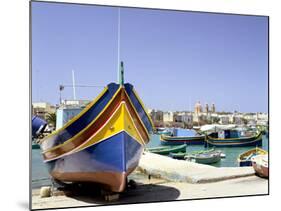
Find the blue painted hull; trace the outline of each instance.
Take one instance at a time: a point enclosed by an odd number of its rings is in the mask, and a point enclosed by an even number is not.
[[[230,143],[226,144],[224,141],[210,142],[211,141],[205,142],[205,147],[213,146],[218,147],[236,147],[253,146],[262,146],[262,138],[252,141],[248,142],[236,142],[238,141],[234,142],[233,140],[233,142],[229,144]]]
[[[47,163],[50,174],[56,179],[61,181],[80,182],[96,182],[106,186],[113,191],[120,192],[124,190],[126,182],[126,176],[136,168],[137,166],[143,150],[143,146],[133,138],[123,131],[101,142],[87,148],[79,152],[65,156],[54,161],[48,162]]]
[[[138,113],[138,114],[142,120],[144,124],[147,129],[147,131],[153,131],[153,127],[150,121],[148,116],[143,107],[136,96],[133,90],[133,86],[131,84],[127,83],[123,86],[125,86],[126,93],[127,93],[133,105]]]
[[[252,164],[251,160],[246,160],[248,161],[240,161],[239,164],[240,167],[251,166],[252,166]]]
[[[204,145],[205,143],[204,139],[203,138],[199,140],[194,140],[178,141],[173,141],[175,140],[171,141],[161,140],[161,144],[164,145],[180,145],[184,144],[191,145]]]
[[[46,121],[42,119],[37,116],[33,116],[32,119],[32,135],[33,137],[42,132],[42,130],[43,132],[46,126],[47,126],[47,122]]]

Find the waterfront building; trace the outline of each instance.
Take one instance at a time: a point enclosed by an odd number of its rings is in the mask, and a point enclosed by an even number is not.
[[[223,125],[228,124],[231,122],[229,121],[230,119],[228,115],[220,115],[220,124],[224,124]]]
[[[192,125],[193,121],[193,115],[190,113],[184,113],[186,114],[182,115],[182,121],[187,124],[190,125]]]
[[[92,100],[62,100],[60,107],[69,108],[83,108],[87,106],[91,101]]]
[[[243,122],[241,117],[237,116],[233,116],[230,122],[237,125],[241,125]]]
[[[33,102],[32,105],[32,113],[33,115],[37,115],[38,117],[44,119],[45,121],[48,114],[49,113],[55,113],[56,111],[56,110],[55,106],[51,105],[50,103],[44,102]]]
[[[150,114],[151,116],[152,121],[154,122],[159,121],[157,122],[162,122],[163,120],[163,111],[158,110],[156,111],[153,109]]]
[[[205,106],[205,111],[208,115],[209,111],[209,105],[207,103]]]
[[[256,116],[256,120],[268,121],[268,114],[266,113],[258,113],[257,111]]]
[[[170,111],[166,112],[164,112],[163,115],[163,122],[168,123],[169,122],[173,122],[174,120],[174,113]]]
[[[214,113],[216,112],[215,104],[213,103],[211,107],[211,112]]]
[[[202,107],[200,101],[199,101],[195,104],[195,108],[194,111],[196,114],[200,114],[202,111]]]

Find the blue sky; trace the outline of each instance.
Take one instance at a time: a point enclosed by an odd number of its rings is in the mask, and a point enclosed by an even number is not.
[[[120,47],[120,58],[125,64],[125,81],[133,84],[147,107],[165,110],[186,110],[193,109],[195,103],[199,100],[202,104],[209,103],[215,103],[217,110],[231,111],[238,110],[244,112],[266,112],[268,108],[268,21],[267,17],[228,15],[191,12],[121,8]],[[117,38],[118,9],[114,7],[108,7],[32,2],[32,101],[46,101],[54,104],[59,102],[59,84],[72,84],[71,70],[75,71],[76,84],[93,85],[104,85],[117,81]],[[103,88],[76,88],[76,94],[78,99],[93,99]],[[72,88],[66,88],[62,93],[62,98],[72,99]]]

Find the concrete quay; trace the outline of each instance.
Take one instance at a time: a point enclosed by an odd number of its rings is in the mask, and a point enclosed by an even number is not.
[[[179,182],[198,183],[204,183],[220,181],[230,179],[249,176],[253,176],[255,173],[253,167],[220,167],[220,168],[207,165],[200,164],[188,161],[183,160],[179,160],[173,159],[169,157],[148,152],[144,152],[140,161],[139,166],[139,170],[149,175],[165,179],[169,181]]]

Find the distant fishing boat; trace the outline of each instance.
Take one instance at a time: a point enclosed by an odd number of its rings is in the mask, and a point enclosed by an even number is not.
[[[221,153],[217,151],[213,151],[215,152],[209,152],[196,155],[195,158],[196,163],[207,164],[211,164],[219,162],[221,159]]]
[[[263,177],[268,178],[269,176],[269,171],[268,158],[268,154],[264,154],[266,155],[258,155],[251,158],[252,164],[253,167],[257,175],[260,175],[258,176]]]
[[[185,129],[177,128],[173,130],[173,136],[163,135],[160,136],[160,140],[162,145],[179,145],[183,144],[196,145],[203,145],[205,142],[205,135],[202,135],[198,134],[195,130],[191,130]]]
[[[186,159],[187,157],[194,156],[197,154],[210,152],[215,150],[213,147],[212,149],[206,150],[197,151],[189,152],[171,152],[170,151],[169,156],[175,159]]]
[[[32,137],[36,137],[42,133],[45,129],[47,126],[47,122],[43,119],[36,115],[32,117]]]
[[[240,167],[245,166],[252,166],[252,163],[251,158],[258,155],[264,155],[268,153],[268,152],[260,148],[257,148],[256,146],[256,148],[249,150],[239,155],[237,161],[238,159],[238,163]]]
[[[221,152],[219,151],[213,150],[215,151],[203,152],[205,153],[200,153],[190,156],[186,157],[186,159],[192,161],[190,160],[194,160],[196,163],[205,164],[211,164],[219,162],[221,159]]]
[[[233,147],[252,146],[261,146],[262,144],[262,133],[258,131],[255,135],[249,136],[241,136],[241,134],[236,130],[221,130],[223,131],[213,132],[208,135],[207,134],[205,146],[227,147]]]
[[[155,133],[159,135],[171,135],[172,133],[169,129],[165,128],[156,128]]]
[[[185,144],[177,146],[166,146],[160,147],[148,148],[147,150],[150,152],[163,155],[169,155],[167,154],[174,152],[172,153],[181,152],[186,152],[186,149],[187,145]]]
[[[92,182],[101,184],[104,188],[114,192],[123,192],[126,186],[127,176],[137,167],[145,145],[149,142],[149,134],[153,132],[153,124],[143,104],[132,85],[128,83],[124,84],[123,73],[123,64],[121,61],[121,78],[119,84],[111,83],[101,92],[99,96],[88,105],[77,115],[68,122],[61,128],[52,133],[41,141],[41,148],[44,161],[48,166],[49,174],[56,180],[63,182]]]

